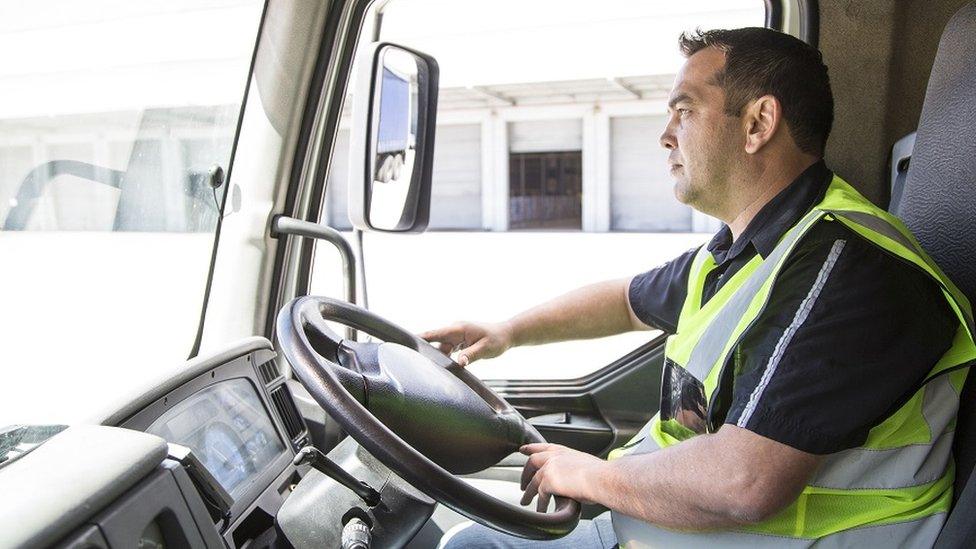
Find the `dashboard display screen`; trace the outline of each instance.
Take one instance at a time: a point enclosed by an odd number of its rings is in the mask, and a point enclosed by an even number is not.
[[[190,396],[159,417],[147,430],[167,441],[189,447],[216,479],[235,499],[241,495],[249,481],[286,450],[252,384],[246,379],[240,378],[217,383]]]

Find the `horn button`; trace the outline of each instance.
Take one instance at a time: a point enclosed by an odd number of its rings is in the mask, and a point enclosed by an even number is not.
[[[374,352],[365,351],[364,347],[377,344],[355,344],[358,364],[364,377],[366,388],[366,407],[387,426],[433,461],[452,472],[463,474],[482,470],[517,450],[520,437],[513,429],[509,417],[499,414],[476,392],[447,369],[438,365],[415,350],[399,344],[386,342],[378,345]],[[368,362],[375,356],[375,365]]]

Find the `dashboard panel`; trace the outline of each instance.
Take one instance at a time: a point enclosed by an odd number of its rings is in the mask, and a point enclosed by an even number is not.
[[[222,486],[233,497],[240,497],[251,480],[273,463],[276,457],[285,452],[285,447],[251,382],[245,378],[236,378],[217,383],[201,390],[177,404],[157,419],[146,429],[147,433],[154,434],[171,443],[180,444],[189,448]]]
[[[119,426],[159,436],[168,442],[189,448],[198,461],[231,497],[229,512],[223,518],[212,513],[214,526],[230,546],[241,546],[254,536],[273,528],[273,517],[304,473],[291,464],[296,450],[308,442],[308,433],[274,361],[275,354],[269,349],[255,349],[221,363],[199,368],[155,389],[129,417],[119,422]]]

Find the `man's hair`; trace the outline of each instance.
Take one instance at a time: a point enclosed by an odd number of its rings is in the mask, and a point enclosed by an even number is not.
[[[725,68],[716,75],[716,82],[725,92],[725,112],[731,116],[740,116],[747,103],[765,95],[773,95],[781,103],[784,117],[792,137],[799,148],[806,153],[822,155],[833,122],[833,100],[827,68],[819,50],[792,36],[766,28],[752,27],[726,30],[711,30],[680,34],[679,43],[682,54],[687,58],[707,47],[713,47],[725,53]]]

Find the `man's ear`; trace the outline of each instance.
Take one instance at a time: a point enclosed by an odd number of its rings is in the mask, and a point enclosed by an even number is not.
[[[782,116],[782,110],[780,102],[773,95],[766,95],[750,102],[744,109],[743,123],[746,134],[745,150],[749,154],[755,154],[771,141],[781,126]]]

